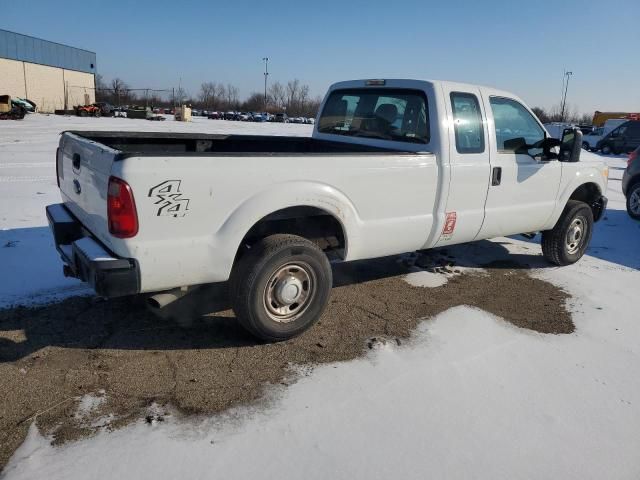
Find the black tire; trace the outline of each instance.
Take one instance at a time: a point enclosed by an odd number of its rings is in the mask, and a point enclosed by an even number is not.
[[[610,145],[608,144],[604,144],[601,148],[601,153],[605,155],[608,155],[612,153],[612,149]]]
[[[630,217],[636,220],[640,220],[640,204],[637,202],[640,202],[640,180],[627,189],[626,204],[627,211]]]
[[[583,256],[589,244],[593,229],[593,214],[591,208],[584,202],[569,200],[559,219],[553,229],[542,232],[542,239],[541,244],[544,257],[553,264],[563,266],[575,263]],[[579,239],[576,238],[579,230]]]
[[[238,320],[244,328],[259,339],[270,342],[286,340],[302,333],[316,323],[326,307],[332,286],[332,272],[328,259],[319,247],[307,239],[294,235],[276,234],[263,239],[251,247],[249,251],[238,260],[232,271],[229,288],[231,304]],[[283,300],[285,285],[293,289],[298,296],[294,302],[288,304]]]
[[[82,117],[86,117],[88,116],[88,112],[85,110],[79,110],[79,116]]]
[[[583,142],[582,144],[582,148],[586,150],[586,151],[590,151],[590,147],[588,142]]]
[[[97,118],[101,117],[102,113],[101,110],[97,110],[94,112],[94,116]]]

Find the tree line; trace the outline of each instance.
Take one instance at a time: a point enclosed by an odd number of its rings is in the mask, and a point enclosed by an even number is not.
[[[561,122],[582,125],[591,125],[592,121],[593,115],[588,113],[580,114],[577,111],[573,106],[566,104],[563,115],[562,109],[560,103],[552,107],[548,110],[542,107],[534,107],[531,109],[541,122],[544,123]]]
[[[117,106],[126,105],[140,105],[167,108],[182,104],[187,104],[195,108],[213,111],[267,111],[271,113],[285,112],[290,116],[299,116],[314,117],[318,111],[322,98],[318,96],[312,98],[309,86],[296,79],[289,81],[285,84],[278,82],[272,83],[268,88],[266,98],[263,92],[254,92],[241,101],[239,94],[239,89],[231,83],[225,84],[218,82],[204,82],[196,95],[191,95],[183,88],[159,90],[149,89],[133,89],[126,82],[119,78],[115,78],[106,83],[98,74],[96,80],[96,100],[110,103]]]

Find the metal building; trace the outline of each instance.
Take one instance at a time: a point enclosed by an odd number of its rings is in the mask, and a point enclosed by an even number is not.
[[[95,102],[96,53],[0,29],[0,95],[9,95],[20,98],[27,98],[36,103],[40,112],[52,112],[57,109],[70,109],[74,106],[87,104]]]

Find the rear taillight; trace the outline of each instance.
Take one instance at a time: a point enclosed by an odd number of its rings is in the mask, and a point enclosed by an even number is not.
[[[628,155],[627,167],[630,167],[633,161],[635,161],[638,155],[638,150],[631,151]]]
[[[120,238],[129,238],[135,236],[138,231],[138,220],[133,193],[130,186],[123,180],[113,176],[109,178],[107,203],[108,209],[108,216],[109,232],[114,236]]]

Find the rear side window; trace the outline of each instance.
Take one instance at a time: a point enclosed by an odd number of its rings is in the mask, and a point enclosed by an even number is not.
[[[517,151],[526,145],[531,146],[545,138],[544,131],[529,111],[517,101],[508,98],[498,97],[490,97],[490,103],[494,119],[497,148],[500,151]]]
[[[417,90],[397,89],[350,89],[333,91],[328,98],[318,123],[318,132],[323,133],[415,143],[429,143],[428,109],[427,100],[423,92]]]
[[[450,95],[453,113],[456,148],[458,153],[481,153],[485,151],[483,126],[479,103],[476,96],[470,93],[452,92]]]

